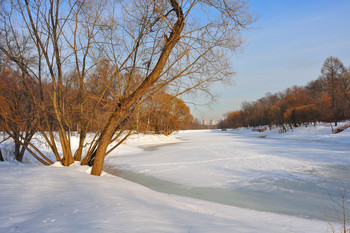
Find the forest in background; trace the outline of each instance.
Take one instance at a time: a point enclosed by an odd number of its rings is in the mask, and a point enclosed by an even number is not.
[[[337,58],[332,56],[327,58],[323,64],[319,78],[310,82],[305,86],[294,86],[278,93],[268,93],[263,97],[255,101],[249,102],[243,102],[240,110],[227,113],[224,120],[220,121],[218,125],[219,128],[229,128],[250,127],[267,126],[271,128],[273,126],[279,126],[284,130],[290,129],[302,125],[315,124],[320,121],[332,123],[336,126],[339,121],[350,119],[350,68],[346,68],[342,62]]]

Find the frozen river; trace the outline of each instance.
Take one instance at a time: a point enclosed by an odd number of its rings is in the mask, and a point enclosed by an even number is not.
[[[148,187],[157,191],[200,199],[245,208],[324,220],[336,220],[336,210],[340,210],[334,201],[341,201],[339,190],[345,188],[349,192],[344,204],[350,209],[350,141],[348,136],[339,137],[330,135],[321,129],[311,136],[305,128],[291,134],[280,135],[276,133],[259,134],[246,131],[229,131],[223,132],[215,130],[197,131],[184,131],[174,135],[178,140],[171,144],[160,145],[156,142],[142,146],[140,142],[133,144],[139,148],[132,151],[122,147],[116,155],[108,158],[106,162],[107,166],[115,168],[120,176]],[[129,148],[133,146],[131,141]]]

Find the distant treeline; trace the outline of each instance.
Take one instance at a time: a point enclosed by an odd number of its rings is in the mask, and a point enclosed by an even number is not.
[[[338,58],[334,57],[328,57],[325,61],[321,69],[321,73],[318,79],[310,82],[304,87],[294,86],[276,94],[267,93],[264,97],[252,102],[243,102],[240,110],[227,113],[226,118],[219,123],[220,128],[255,127],[264,125],[270,127],[275,125],[285,127],[296,127],[304,124],[315,123],[319,121],[328,122],[334,122],[337,126],[337,122],[350,119],[350,68],[346,68]]]

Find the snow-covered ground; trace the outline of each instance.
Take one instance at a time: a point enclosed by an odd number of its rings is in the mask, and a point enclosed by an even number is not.
[[[332,232],[326,219],[335,213],[329,210],[334,206],[329,197],[336,199],[338,188],[344,187],[350,189],[350,128],[337,135],[330,134],[330,128],[327,124],[315,127],[301,128],[279,135],[278,129],[261,133],[245,129],[222,131],[216,130],[182,131],[169,137],[149,135],[134,135],[106,160],[107,170],[116,171],[121,177],[106,175],[100,178],[88,175],[89,168],[74,165],[66,169],[56,164],[50,167],[34,165],[22,165],[6,162],[0,164],[0,232]],[[346,199],[346,205],[349,206],[350,200]]]

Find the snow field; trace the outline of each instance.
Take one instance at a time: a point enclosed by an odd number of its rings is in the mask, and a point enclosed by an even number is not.
[[[262,133],[254,132],[246,129],[230,130],[223,132],[217,130],[183,131],[176,133],[169,137],[153,135],[133,135],[106,159],[106,164],[122,171],[127,171],[140,177],[151,178],[188,188],[192,198],[179,196],[172,193],[157,192],[148,188],[122,178],[106,174],[102,177],[89,176],[89,167],[75,165],[65,168],[58,164],[48,167],[40,166],[33,160],[30,165],[11,162],[0,163],[0,232],[309,232],[332,232],[329,224],[320,217],[311,217],[320,207],[320,200],[310,205],[309,201],[320,195],[319,189],[325,188],[332,193],[342,184],[349,188],[350,160],[350,129],[335,135],[330,134],[330,125],[323,124],[316,127],[301,127],[285,134],[279,134],[277,129]],[[242,202],[225,204],[225,201],[215,200],[223,193],[232,191]],[[220,195],[201,200],[194,197],[197,191],[218,192]],[[298,209],[298,205],[305,205],[304,209]],[[285,212],[289,215],[279,214]]]

